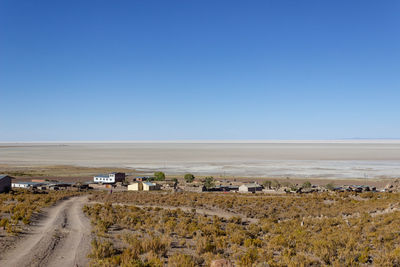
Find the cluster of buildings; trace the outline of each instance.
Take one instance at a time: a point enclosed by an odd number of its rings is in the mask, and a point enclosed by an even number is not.
[[[109,188],[133,191],[149,191],[164,190],[179,191],[202,192],[210,191],[215,192],[221,191],[222,192],[255,192],[262,191],[263,187],[257,183],[236,184],[228,183],[219,184],[210,188],[206,188],[201,182],[196,182],[178,186],[178,182],[176,180],[154,181],[154,177],[145,176],[135,177],[127,185],[125,173],[115,173],[97,175],[93,177],[93,183],[89,184],[91,188]]]
[[[7,175],[0,175],[0,192],[6,192],[13,188],[18,188],[38,190],[55,190],[66,189],[72,187],[78,187],[81,189],[110,189],[118,191],[154,191],[158,190],[173,191],[177,192],[181,191],[196,192],[228,192],[251,193],[262,192],[266,190],[259,184],[255,182],[249,183],[232,183],[228,181],[217,181],[217,185],[207,188],[199,181],[187,184],[178,185],[177,180],[154,181],[154,177],[143,176],[134,178],[129,182],[127,182],[126,174],[121,172],[114,172],[107,174],[95,175],[92,182],[81,183],[77,184],[60,182],[56,181],[51,181],[39,179],[33,179],[30,181],[12,181],[13,178]]]
[[[23,181],[19,182],[12,182],[11,185],[12,188],[34,189],[41,190],[58,190],[70,188],[75,186],[75,184],[55,181],[44,181],[42,182],[38,181],[34,181],[34,178],[31,182],[27,182]]]
[[[30,181],[14,181],[15,178],[8,175],[0,175],[0,193],[9,191],[14,188],[16,189],[20,189],[43,190],[58,190],[67,189],[72,187],[81,189],[88,188],[88,185],[82,184],[84,185],[79,185],[72,183],[45,180],[43,179],[33,179]]]
[[[114,173],[97,175],[93,177],[93,182],[89,184],[90,187],[97,189],[108,188],[116,190],[131,191],[145,191],[168,190],[173,190],[177,188],[177,182],[171,180],[163,181],[159,181],[155,182],[154,177],[146,176],[136,177],[131,179],[131,181],[127,181],[125,173],[113,172]]]
[[[71,188],[86,189],[112,189],[118,191],[152,191],[161,190],[178,192],[182,191],[193,192],[228,192],[251,193],[263,192],[266,193],[310,193],[327,191],[327,188],[314,185],[306,188],[298,185],[291,187],[278,186],[280,188],[265,188],[256,182],[245,183],[226,181],[215,181],[216,185],[206,188],[201,181],[197,181],[189,183],[178,184],[177,180],[154,181],[154,177],[145,176],[132,178],[130,182],[128,181],[125,173],[119,172],[111,172],[113,173],[97,175],[93,177],[93,181],[82,183],[69,183],[39,179],[33,179],[30,181],[14,181],[13,177],[6,175],[0,175],[0,193],[9,191],[13,188],[19,188],[37,190],[59,190]],[[375,192],[379,191],[394,192],[400,191],[400,179],[395,181],[382,190],[377,190],[376,188],[363,185],[355,185],[335,187],[329,190],[344,192]]]

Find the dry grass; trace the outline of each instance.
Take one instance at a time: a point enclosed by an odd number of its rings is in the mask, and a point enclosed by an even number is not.
[[[51,206],[58,201],[79,194],[78,192],[66,191],[56,191],[44,192],[40,194],[37,194],[27,190],[21,189],[12,191],[9,193],[0,194],[0,227],[10,235],[16,235],[22,230],[24,225],[30,225],[33,215],[38,213],[45,207]]]
[[[361,265],[392,266],[400,264],[400,236],[397,231],[400,229],[399,212],[400,194],[385,193],[356,195],[347,193],[304,195],[300,196],[288,195],[278,197],[263,195],[217,194],[205,194],[187,193],[173,194],[128,192],[111,195],[95,195],[91,198],[108,202],[86,206],[85,211],[91,218],[97,234],[104,242],[111,241],[113,253],[105,258],[93,258],[93,264],[106,261],[125,266],[133,262],[151,266],[159,266],[160,262],[172,266],[208,266],[212,259],[227,258],[238,266],[250,266],[267,263],[271,266],[293,266],[297,263],[319,266],[331,265],[338,266]],[[242,213],[258,218],[258,223],[244,224],[240,218],[226,219],[215,216],[207,216],[188,211],[153,208],[139,208],[132,205],[111,205],[111,202],[121,202],[129,204],[153,203],[158,205],[203,207],[210,207]]]

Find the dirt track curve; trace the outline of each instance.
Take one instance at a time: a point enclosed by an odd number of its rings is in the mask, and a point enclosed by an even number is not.
[[[90,252],[91,231],[89,219],[85,217],[82,211],[82,207],[87,201],[87,197],[75,197],[64,201],[49,209],[46,218],[40,222],[38,226],[33,227],[33,232],[16,244],[16,246],[0,258],[0,266],[14,267],[33,266],[50,266],[65,267],[88,266],[87,254]]]

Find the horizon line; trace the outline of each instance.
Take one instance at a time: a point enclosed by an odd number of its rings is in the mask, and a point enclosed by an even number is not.
[[[67,143],[71,144],[76,143],[93,143],[91,144],[100,143],[368,143],[375,142],[379,143],[392,142],[400,142],[400,138],[343,138],[339,139],[185,139],[163,140],[66,140],[28,141],[0,141],[0,144],[38,144],[42,143],[57,144]]]

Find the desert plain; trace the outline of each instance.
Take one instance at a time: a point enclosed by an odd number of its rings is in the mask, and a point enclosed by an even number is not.
[[[363,179],[368,181],[391,179],[400,177],[400,140],[346,140],[342,141],[212,141],[186,142],[104,142],[12,143],[0,143],[0,159],[1,169],[8,172],[12,169],[25,168],[37,169],[44,166],[74,166],[78,171],[72,172],[70,176],[79,176],[79,170],[84,170],[89,174],[105,170],[119,169],[137,174],[144,174],[156,171],[163,171],[168,175],[181,175],[189,172],[199,176],[213,175],[215,177],[260,179],[265,178],[287,179],[344,180]],[[51,174],[65,176],[65,169]]]

